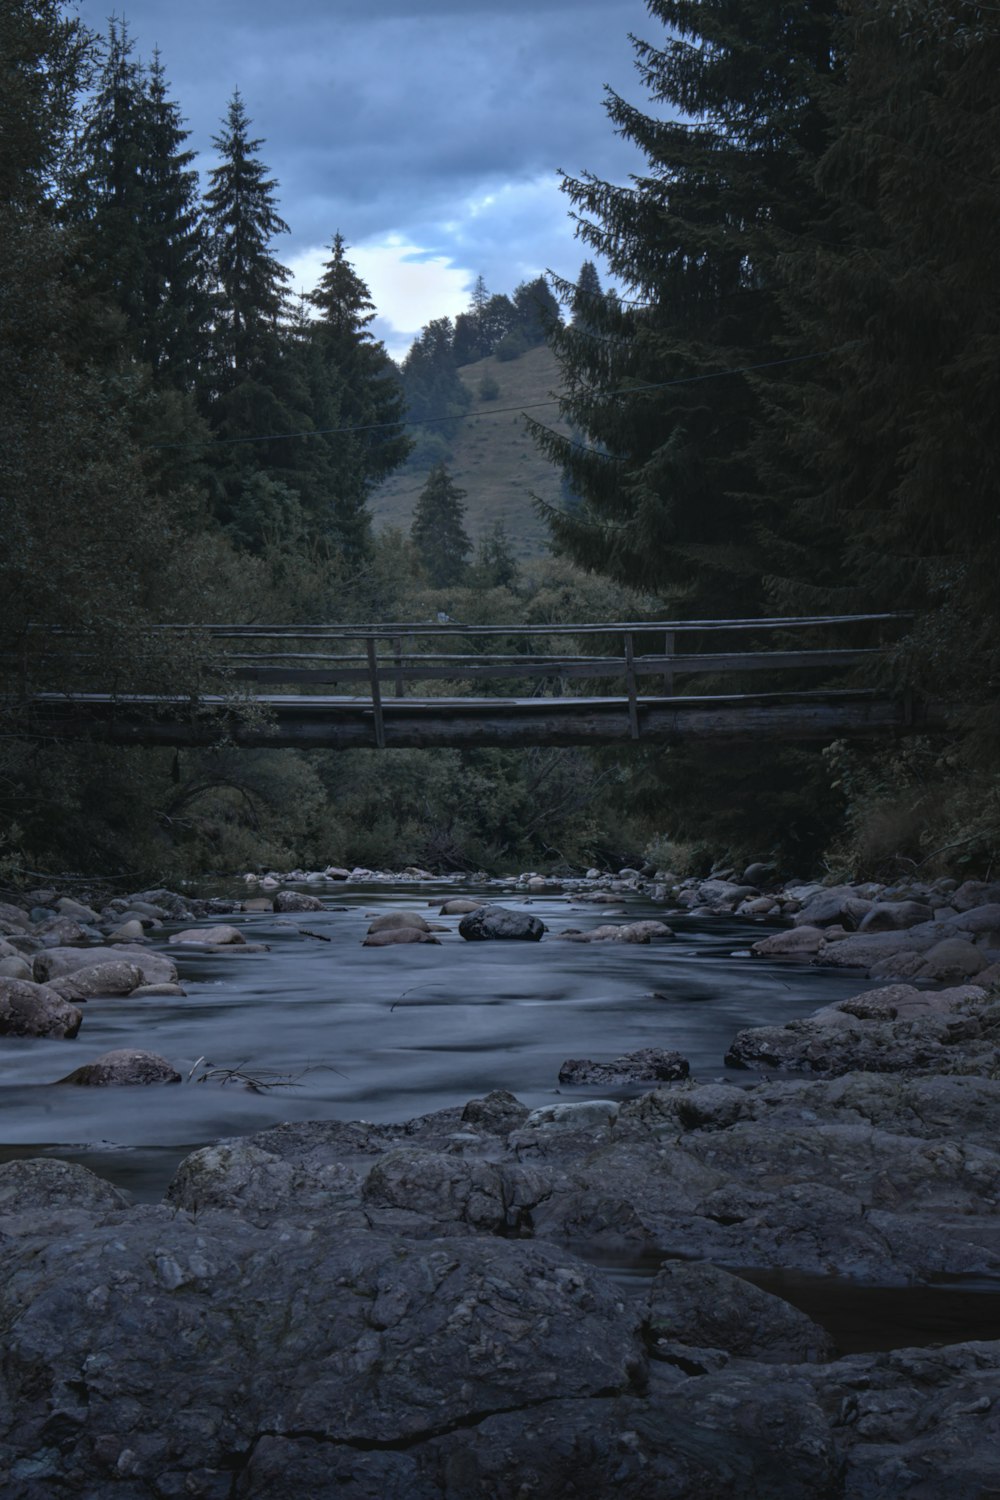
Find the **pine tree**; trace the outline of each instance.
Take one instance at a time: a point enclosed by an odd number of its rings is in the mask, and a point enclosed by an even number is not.
[[[90,82],[94,38],[78,19],[67,17],[59,0],[6,0],[0,11],[0,204],[12,208],[51,209],[57,178],[61,178],[68,150],[77,94]]]
[[[415,506],[411,535],[421,563],[431,584],[438,588],[457,585],[464,576],[472,546],[463,524],[465,512],[465,492],[454,484],[444,464],[438,464],[432,470]]]
[[[583,262],[573,290],[570,305],[573,325],[586,330],[590,327],[590,309],[598,307],[603,296],[601,284],[597,268],[589,258]]]
[[[559,463],[585,504],[573,515],[547,510],[555,541],[581,564],[660,595],[674,612],[696,616],[750,615],[762,607],[764,560],[756,538],[769,513],[748,449],[762,414],[759,399],[745,376],[727,372],[781,357],[781,319],[775,304],[775,233],[799,233],[816,210],[810,171],[825,141],[825,122],[816,101],[819,80],[832,66],[831,26],[837,0],[790,8],[777,0],[649,0],[650,13],[666,29],[663,46],[636,42],[639,70],[654,100],[690,117],[683,122],[649,116],[612,93],[607,109],[617,131],[644,151],[649,166],[625,188],[589,176],[565,182],[583,236],[629,293],[629,301],[605,298],[588,310],[586,323],[555,330],[554,342],[567,389],[562,414],[586,435],[584,447],[536,426],[542,449]]]
[[[367,506],[372,492],[407,456],[412,444],[402,425],[405,414],[405,398],[399,373],[382,345],[368,329],[376,314],[369,289],[348,260],[346,241],[338,231],[320,283],[308,299],[317,314],[310,327],[314,374],[313,411],[317,427],[351,428],[322,439],[326,452],[324,479],[331,511],[328,522],[337,546],[350,561],[364,555],[370,539],[370,516]]]
[[[210,235],[210,254],[215,283],[216,351],[214,376],[220,389],[234,386],[238,381],[261,374],[273,360],[282,320],[287,311],[286,283],[291,274],[271,253],[271,243],[276,235],[289,232],[276,207],[275,192],[277,184],[258,155],[263,140],[248,137],[251,123],[237,88],[229,104],[222,133],[212,141],[222,160],[210,173],[210,187],[205,203]]]
[[[512,300],[515,312],[515,326],[529,347],[545,344],[551,329],[561,321],[559,304],[544,277],[540,276],[531,281],[520,283],[513,293]]]

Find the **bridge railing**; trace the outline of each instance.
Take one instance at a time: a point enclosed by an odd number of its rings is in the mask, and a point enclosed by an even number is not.
[[[261,625],[163,626],[164,630],[201,632],[220,646],[216,659],[220,676],[234,683],[328,694],[332,688],[371,703],[377,743],[384,744],[383,699],[440,697],[445,684],[463,688],[462,697],[586,696],[615,694],[626,700],[631,738],[639,738],[639,699],[678,697],[680,683],[688,696],[696,679],[711,678],[713,691],[733,675],[769,673],[822,674],[857,667],[880,656],[880,645],[816,645],[808,642],[882,633],[910,617],[891,612],[854,615],[781,617],[762,619],[620,621],[600,623],[471,625],[449,620],[389,622],[376,625]]]

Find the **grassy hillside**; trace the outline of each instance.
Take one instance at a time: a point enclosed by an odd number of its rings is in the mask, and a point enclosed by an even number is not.
[[[545,346],[530,350],[515,361],[501,362],[492,356],[462,368],[459,373],[473,397],[472,411],[480,414],[463,419],[453,444],[448,467],[456,483],[466,491],[466,527],[473,543],[499,519],[503,519],[515,552],[522,560],[542,554],[547,548],[547,530],[532,506],[532,493],[552,503],[559,503],[561,474],[539,453],[526,430],[520,407],[547,400],[559,384],[558,368],[552,352]],[[409,530],[413,508],[426,477],[426,468],[409,465],[386,482],[373,499],[372,508],[376,526],[394,525]],[[554,405],[536,408],[533,416],[565,432]],[[485,374],[493,377],[500,393],[493,401],[482,401],[478,390]]]

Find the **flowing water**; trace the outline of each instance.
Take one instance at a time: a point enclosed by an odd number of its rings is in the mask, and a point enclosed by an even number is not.
[[[187,998],[91,999],[76,1041],[4,1038],[0,1043],[0,1159],[46,1153],[81,1162],[146,1201],[159,1200],[180,1158],[200,1145],[286,1121],[323,1119],[401,1121],[504,1087],[532,1108],[559,1099],[558,1068],[569,1056],[605,1060],[647,1045],[676,1050],[689,1060],[694,1078],[747,1084],[757,1076],[724,1068],[723,1055],[735,1032],[746,1025],[783,1023],[866,987],[858,973],[749,958],[748,945],[772,929],[725,917],[669,916],[676,942],[646,945],[569,943],[553,936],[566,926],[585,930],[609,921],[663,916],[662,908],[634,898],[619,908],[576,903],[571,896],[522,897],[448,885],[326,889],[326,910],[285,916],[257,912],[224,917],[269,952],[173,950]],[[50,1086],[72,1069],[110,1049],[127,1046],[162,1053],[188,1081],[175,1087],[102,1089]],[[431,902],[459,894],[477,894],[541,917],[550,933],[541,943],[463,941],[455,917],[438,918]],[[447,927],[438,946],[361,947],[371,914],[414,910]],[[971,1311],[1000,1325],[1000,1300],[994,1292],[958,1303],[966,1312],[945,1317],[957,1338]],[[281,1082],[254,1092],[237,1082],[197,1081],[210,1064]],[[903,1292],[893,1317],[911,1328],[925,1294]],[[622,1097],[643,1089],[572,1089],[571,1098]],[[869,1348],[878,1334],[867,1314],[860,1319]],[[844,1306],[820,1321],[850,1322]],[[809,1303],[809,1289],[800,1289],[787,1299]]]

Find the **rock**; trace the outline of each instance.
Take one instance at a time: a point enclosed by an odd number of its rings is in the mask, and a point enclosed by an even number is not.
[[[689,1073],[689,1063],[678,1053],[656,1048],[644,1048],[617,1058],[610,1062],[602,1063],[585,1060],[569,1060],[563,1063],[558,1074],[558,1083],[599,1086],[685,1079]]]
[[[428,932],[432,929],[423,916],[413,912],[391,912],[378,915],[370,923],[367,933],[372,934],[397,929],[412,929],[423,932]]]
[[[81,1011],[45,985],[17,978],[0,977],[0,1035],[20,1037],[39,1037],[72,1038],[77,1035],[83,1018]]]
[[[663,1357],[659,1350],[681,1344],[689,1349],[724,1351],[727,1355],[753,1359],[767,1364],[827,1361],[835,1356],[829,1333],[796,1308],[750,1283],[706,1263],[665,1262],[655,1277],[649,1295],[648,1335],[653,1357]]]
[[[11,1380],[3,1407],[3,1451],[50,1494],[122,1494],[158,1493],[222,1498],[232,1492],[234,1456],[240,1455],[239,1493],[249,1496],[363,1495],[372,1500],[425,1500],[444,1491],[416,1468],[419,1458],[448,1470],[452,1494],[515,1494],[510,1488],[467,1489],[462,1475],[484,1450],[480,1429],[491,1414],[517,1413],[522,1423],[558,1396],[569,1410],[642,1390],[647,1362],[641,1339],[641,1308],[623,1300],[611,1282],[570,1255],[551,1248],[485,1237],[416,1243],[396,1235],[354,1230],[332,1240],[295,1231],[282,1235],[214,1216],[203,1224],[163,1209],[147,1210],[75,1232],[70,1256],[60,1244],[14,1247],[0,1291],[0,1330]],[[434,1445],[448,1434],[461,1434],[461,1457],[443,1458]],[[19,1391],[11,1388],[19,1371],[32,1372]]]
[[[98,921],[98,914],[89,906],[68,897],[61,897],[56,902],[56,907],[63,915],[81,923],[93,924]]]
[[[6,956],[0,960],[0,977],[31,981],[33,972],[31,965],[25,958],[14,956]]]
[[[246,899],[241,902],[241,909],[245,912],[268,913],[274,912],[275,908],[273,900],[265,897],[255,897]]]
[[[440,907],[440,915],[464,915],[479,910],[486,903],[468,898],[453,898],[443,903]]]
[[[273,903],[275,911],[285,913],[294,912],[323,911],[323,902],[317,897],[293,891],[280,891],[275,895]]]
[[[326,867],[323,873],[328,879],[340,882],[349,880],[351,872],[345,868],[332,865]]]
[[[362,946],[371,947],[379,947],[420,943],[440,944],[440,939],[430,931],[408,926],[383,929],[369,934],[363,941]]]
[[[135,965],[139,970],[145,983],[175,982],[178,976],[175,964],[164,955],[142,948],[131,948],[126,945],[116,946],[94,946],[87,948],[52,948],[36,954],[33,960],[33,972],[35,980],[42,983],[100,963],[126,961]]]
[[[506,1090],[493,1090],[482,1099],[473,1099],[465,1105],[461,1115],[461,1122],[492,1135],[505,1136],[522,1125],[531,1111]]]
[[[118,942],[127,943],[144,942],[144,926],[137,918],[123,923],[108,934],[108,941],[114,943]]]
[[[659,941],[673,940],[673,931],[664,923],[653,920],[644,920],[626,924],[606,924],[585,932],[564,934],[579,942],[597,942],[610,941],[628,943],[648,943],[654,940]]]
[[[884,902],[873,904],[858,926],[859,932],[880,932],[901,930],[932,919],[933,913],[930,906],[914,901],[901,901],[899,902]]]
[[[541,1128],[560,1127],[575,1130],[613,1124],[619,1114],[620,1104],[615,1100],[589,1100],[570,1103],[546,1105],[531,1111],[524,1123],[525,1130]]]
[[[774,862],[762,861],[750,863],[744,871],[741,878],[742,884],[758,888],[762,888],[772,884],[776,869]]]
[[[27,912],[22,908],[9,903],[0,902],[0,920],[13,926],[23,931],[27,931],[31,927],[31,922]]]
[[[936,944],[924,954],[921,965],[915,972],[915,977],[939,981],[957,978],[966,978],[974,976],[987,967],[987,963],[981,951],[971,943],[958,938],[950,938]]]
[[[774,934],[753,944],[751,948],[752,955],[756,957],[793,956],[812,955],[818,953],[825,939],[824,931],[818,927],[803,925]]]
[[[821,1009],[811,1016],[776,1027],[752,1028],[739,1032],[725,1055],[728,1066],[759,1068],[795,1068],[831,1077],[850,1072],[952,1071],[985,1072],[1000,1064],[1000,1049],[993,1031],[999,1016],[982,988],[970,985],[935,993],[919,991],[908,985],[892,985]]]
[[[533,915],[519,912],[497,905],[486,905],[463,917],[459,924],[459,934],[468,941],[492,940],[516,940],[539,941],[546,929],[541,920]]]
[[[943,932],[924,932],[922,923],[917,927],[901,933],[852,933],[833,942],[825,941],[821,946],[815,960],[818,964],[868,969],[877,964],[883,966],[882,973],[886,978],[891,973],[898,973],[905,977],[903,972],[892,967],[895,962],[913,954],[921,954],[947,934]]]
[[[28,1233],[38,1234],[42,1224],[48,1234],[94,1220],[107,1213],[125,1210],[130,1200],[111,1184],[80,1165],[50,1158],[28,1158],[0,1164],[0,1237]]]
[[[150,914],[175,921],[185,919],[191,915],[189,903],[180,895],[165,888],[158,888],[136,893],[126,898],[128,905],[141,910],[144,905],[151,908]]]
[[[212,927],[186,929],[169,937],[170,945],[191,945],[203,947],[215,947],[232,945],[241,946],[247,942],[243,934],[237,927],[225,924],[220,924]]]
[[[180,984],[163,982],[157,984],[141,985],[134,990],[129,998],[134,999],[161,997],[186,997],[187,992]]]
[[[96,1087],[109,1087],[181,1083],[181,1075],[162,1057],[150,1052],[133,1049],[117,1049],[105,1053],[59,1080],[59,1084]]]
[[[989,885],[983,881],[968,880],[951,892],[950,902],[960,913],[975,909],[985,904],[1000,902],[1000,884]]]
[[[949,924],[956,932],[976,934],[1000,931],[1000,903],[994,902],[968,909],[950,920]]]
[[[827,889],[812,897],[792,918],[794,926],[805,925],[821,928],[836,924],[841,925],[848,929],[856,928],[871,909],[872,903],[856,896],[850,885]]]
[[[85,1001],[96,996],[110,996],[129,995],[142,984],[142,973],[134,963],[122,962],[106,962],[81,968],[72,973],[50,981],[49,988],[70,1002]]]
[[[74,918],[62,915],[48,920],[39,921],[35,928],[35,936],[41,939],[46,946],[81,945],[88,943],[92,934],[91,930],[83,926]]]

